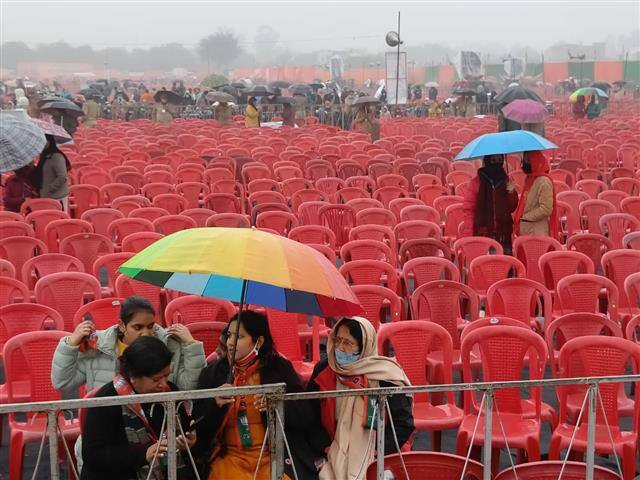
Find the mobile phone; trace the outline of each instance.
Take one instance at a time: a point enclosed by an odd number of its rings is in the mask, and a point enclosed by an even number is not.
[[[200,417],[192,421],[190,425],[187,427],[187,431],[191,431],[195,430],[196,426],[202,421],[203,421],[205,417],[204,416],[200,416]]]

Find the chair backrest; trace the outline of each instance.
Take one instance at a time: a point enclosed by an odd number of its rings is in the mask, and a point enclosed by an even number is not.
[[[69,215],[65,212],[57,210],[42,210],[29,213],[24,220],[33,227],[36,237],[46,242],[46,235],[45,230],[47,225],[54,220],[69,219]],[[13,212],[3,212],[4,214]],[[0,220],[4,221],[1,216]]]
[[[124,218],[124,214],[116,209],[110,208],[94,208],[84,212],[81,216],[81,219],[86,221],[92,224],[96,233],[107,236],[108,234],[108,226],[112,221],[120,218]]]
[[[144,297],[148,299],[154,307],[156,319],[162,326],[163,322],[163,311],[161,308],[163,295],[162,290],[160,287],[144,282],[138,281],[121,274],[116,278],[115,287],[116,297],[125,298],[135,295]]]
[[[615,284],[607,278],[598,275],[590,274],[577,274],[567,276],[558,282],[556,293],[561,313],[564,314],[576,312],[582,312],[599,313],[600,307],[600,297],[604,289],[607,301],[607,313],[612,320],[617,321],[619,296],[619,291]]]
[[[583,233],[585,234],[577,234],[570,237],[567,240],[566,246],[568,251],[577,251],[585,254],[590,258],[594,266],[594,273],[598,269],[601,263],[601,256],[608,251],[613,249],[613,245],[609,239],[599,234]]]
[[[388,226],[392,228],[396,225],[397,219],[393,213],[385,208],[371,207],[373,208],[366,208],[356,213],[356,223],[358,226],[367,224],[371,224]]]
[[[300,344],[300,335],[297,327],[300,315],[307,317],[303,314],[285,312],[268,308],[267,313],[269,328],[273,338],[276,350],[290,361],[295,362],[299,362],[303,360],[303,356]]]
[[[48,253],[48,249],[44,242],[32,237],[9,237],[0,240],[0,258],[8,260],[13,264],[19,281],[22,280],[22,270],[23,266],[27,260],[34,257],[39,254]]]
[[[288,234],[288,238],[306,244],[322,244],[334,248],[335,246],[335,234],[327,227],[319,225],[303,225],[292,229]]]
[[[15,268],[12,263],[8,260],[0,259],[0,276],[14,278],[16,277],[16,272]]]
[[[550,363],[554,377],[558,375],[557,354],[560,349],[567,341],[581,336],[590,335],[608,335],[623,338],[623,333],[618,323],[611,320],[602,314],[580,312],[576,313],[572,313],[561,316],[544,326],[544,337],[548,347]]]
[[[625,235],[632,232],[640,231],[640,220],[637,219],[632,215],[624,213],[615,213],[611,214],[606,214],[599,218],[599,225],[602,232],[612,243],[615,248],[623,248],[622,242]]]
[[[409,205],[402,208],[400,212],[399,219],[401,222],[409,220],[420,220],[437,223],[438,225],[441,221],[440,214],[432,207],[425,205]]]
[[[141,251],[158,240],[164,237],[164,235],[154,232],[148,231],[150,232],[139,232],[128,235],[122,240],[122,252],[130,252],[137,253]]]
[[[543,379],[547,354],[546,345],[540,335],[526,328],[502,325],[496,325],[473,330],[464,336],[461,346],[462,372],[464,382],[470,382],[477,381],[476,376],[472,374],[471,359],[471,352],[479,354],[482,372],[482,380],[486,382],[521,380],[523,367],[529,366],[529,379]],[[522,414],[521,395],[519,388],[495,390],[495,402],[500,413]],[[541,404],[540,388],[530,388],[530,394],[535,406],[535,418],[540,420]],[[475,411],[474,393],[466,391],[464,398],[464,409],[467,414]]]
[[[208,356],[214,353],[219,343],[222,332],[227,326],[228,322],[208,321],[187,324],[188,329],[196,341],[202,342],[204,348],[205,356]]]
[[[426,283],[437,280],[447,280],[459,282],[460,278],[459,269],[448,259],[434,256],[422,257],[414,258],[405,262],[402,267],[402,279],[405,293],[409,294],[416,289]]]
[[[640,272],[629,275],[624,282],[624,290],[627,297],[629,301],[629,313],[633,314],[634,310],[631,309],[635,306],[640,306]]]
[[[602,260],[604,275],[616,285],[619,293],[619,302],[618,307],[622,309],[638,309],[637,298],[633,297],[629,298],[625,292],[625,283],[626,279],[637,272],[640,272],[640,251],[636,250],[613,250],[603,255]]]
[[[61,272],[50,274],[38,280],[35,286],[34,292],[37,303],[48,306],[58,311],[64,319],[64,326],[66,331],[73,331],[73,319],[76,312],[84,303],[87,293],[94,299],[99,299],[101,295],[100,285],[97,279],[88,273],[76,272]]]
[[[209,322],[213,321],[218,322],[228,323],[230,319],[236,312],[235,306],[230,302],[225,300],[203,297],[195,295],[187,295],[175,298],[168,303],[165,309],[165,321],[167,325],[178,323],[187,325],[195,323]]]
[[[81,260],[71,255],[56,253],[47,253],[32,258],[26,261],[22,269],[22,278],[29,289],[32,291],[37,280],[49,274],[59,272],[72,271],[85,272],[84,265]]]
[[[387,314],[389,315],[391,322],[397,321],[401,319],[403,306],[401,298],[388,288],[377,285],[352,285],[352,289],[359,301],[365,312],[363,316],[368,319],[377,330],[381,324],[386,323]]]
[[[419,451],[411,451],[384,456],[385,470],[390,470],[393,474],[395,479],[405,480],[404,467],[406,469],[410,479],[424,478],[425,472],[429,472],[429,476],[439,480],[460,480],[463,471],[466,471],[464,479],[477,480],[483,480],[483,467],[481,463],[464,457],[446,453]],[[376,480],[376,461],[368,466],[366,474],[366,480]],[[606,478],[597,480],[610,480]]]
[[[528,325],[537,316],[543,316],[545,323],[552,321],[552,298],[550,293],[542,284],[526,278],[508,278],[497,282],[490,286],[487,292],[487,314],[494,316],[504,316],[518,320]],[[541,300],[542,302],[542,311],[535,311]]]
[[[27,223],[23,221],[0,221],[0,238],[15,237],[27,236],[31,237],[35,237],[35,233],[32,227]]]
[[[539,258],[538,265],[543,277],[545,286],[551,291],[555,291],[558,281],[566,276],[578,273],[594,273],[594,266],[590,259],[583,253],[576,251],[570,251],[563,250],[559,251],[554,251],[545,253]]]
[[[378,260],[390,263],[392,266],[396,266],[396,259],[392,249],[383,242],[376,240],[353,240],[344,244],[340,250],[340,257],[344,263],[355,260]]]
[[[528,278],[537,282],[543,282],[544,280],[538,265],[538,261],[541,256],[548,252],[562,250],[562,245],[556,240],[550,237],[542,236],[518,236],[513,243],[513,255],[517,258],[525,265]]]
[[[441,239],[441,230],[439,225],[435,223],[422,220],[406,220],[408,221],[403,221],[395,225],[394,232],[399,246],[407,240],[415,239],[430,238]]]
[[[436,323],[444,327],[452,338],[454,347],[458,349],[460,345],[459,326],[465,319],[467,312],[471,320],[479,317],[479,304],[477,295],[471,288],[458,282],[445,280],[436,280],[419,286],[411,296],[410,307],[413,320],[428,320]],[[463,303],[466,308],[463,310]]]
[[[23,333],[42,330],[46,328],[57,330],[64,330],[64,324],[63,319],[57,311],[49,307],[43,305],[28,303],[17,303],[6,305],[0,307],[0,352],[7,340]]]
[[[154,220],[153,223],[155,231],[164,235],[169,235],[176,232],[192,228],[197,228],[196,221],[189,217],[182,215],[165,215]]]
[[[27,198],[22,204],[20,208],[20,214],[26,217],[27,214],[35,211],[44,210],[57,210],[62,211],[62,205],[60,201],[55,199],[49,198]]]
[[[479,236],[470,236],[456,240],[453,245],[453,249],[457,263],[460,269],[461,273],[467,271],[472,260],[480,256],[494,254],[503,255],[503,248],[499,242],[491,238]]]
[[[30,297],[29,288],[24,283],[17,279],[4,276],[0,278],[0,306],[2,306],[17,302],[30,302]]]
[[[397,273],[394,267],[386,262],[375,260],[353,260],[342,265],[339,270],[342,275],[350,284],[357,285],[380,285],[385,282],[387,287],[394,291],[397,289]]]
[[[63,239],[75,234],[82,233],[94,233],[93,225],[88,221],[76,219],[61,219],[50,221],[46,226],[44,239],[50,252],[53,253],[60,252],[59,247],[60,243]]]
[[[321,206],[318,213],[321,224],[326,226],[332,230],[336,237],[336,246],[340,247],[348,241],[349,237],[349,232],[356,224],[356,216],[355,211],[350,207],[345,205],[332,204]]]
[[[93,272],[93,264],[96,258],[105,254],[109,254],[114,252],[114,246],[110,239],[104,235],[96,233],[78,233],[65,238],[60,243],[60,252],[67,255],[74,256],[83,262],[85,272]]]
[[[278,211],[267,211],[258,214],[256,218],[256,228],[269,228],[276,231],[283,236],[287,236],[290,231],[298,225],[298,220],[296,216],[290,212]]]
[[[562,471],[562,478],[566,480],[584,480],[586,477],[587,467],[585,463],[568,461],[568,462],[548,460],[546,461],[532,462],[515,465],[515,469],[512,467],[499,472],[494,478],[494,480],[554,480],[560,477]],[[607,468],[599,466],[594,466],[594,480],[621,480],[620,476],[611,470]]]
[[[193,219],[196,223],[198,227],[205,227],[208,219],[217,213],[207,208],[198,207],[200,208],[189,208],[183,211],[181,215],[187,216]]]
[[[141,218],[123,218],[112,221],[107,227],[108,238],[112,239],[116,244],[120,245],[123,239],[128,235],[138,232],[146,232],[154,230],[153,223],[147,219]]]
[[[524,278],[526,275],[526,270],[523,264],[517,258],[507,255],[482,255],[473,259],[469,264],[468,285],[479,294],[485,294],[488,288],[496,282],[509,277]]]
[[[74,315],[73,320],[73,324],[74,328],[83,321],[87,320],[91,320],[95,326],[96,330],[101,330],[106,329],[118,323],[120,316],[120,308],[125,299],[112,297],[108,298],[98,299],[81,306]]]
[[[605,200],[589,199],[591,200],[586,200],[580,203],[579,210],[584,228],[590,233],[601,234],[602,232],[600,225],[599,220],[603,215],[615,213],[615,206]]]

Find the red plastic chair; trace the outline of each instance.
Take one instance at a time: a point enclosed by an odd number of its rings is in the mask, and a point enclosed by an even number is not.
[[[475,460],[468,460],[464,457],[446,453],[436,452],[412,451],[399,454],[385,455],[384,460],[385,470],[391,470],[394,479],[406,480],[404,474],[405,467],[410,479],[418,479],[423,478],[425,472],[429,472],[429,476],[439,480],[460,480],[464,470],[466,479],[473,480],[483,480],[483,465]],[[376,480],[377,463],[373,462],[367,469],[366,480]],[[610,480],[610,478],[598,480]]]
[[[364,210],[369,208],[373,208],[384,209],[383,203],[378,200],[370,198],[361,198],[357,199],[354,199],[347,202],[347,205],[351,207],[355,210],[356,214]]]
[[[161,288],[148,283],[135,280],[121,274],[116,278],[115,287],[116,296],[122,298],[127,298],[131,296],[142,296],[149,300],[153,307],[156,313],[156,318],[159,324],[164,325],[163,316],[164,309],[162,307],[165,295]]]
[[[349,239],[349,232],[356,224],[356,215],[354,209],[346,205],[330,204],[320,207],[318,214],[320,223],[332,230],[336,237],[336,248],[341,248]]]
[[[204,198],[204,206],[218,213],[243,213],[241,204],[239,198],[232,194],[226,193],[211,193]]]
[[[578,234],[568,238],[566,246],[568,251],[578,251],[588,256],[592,261],[594,268],[594,273],[599,268],[602,255],[608,251],[613,249],[613,243],[601,234]]]
[[[59,252],[59,246],[62,240],[74,234],[87,233],[93,233],[94,231],[93,225],[87,221],[76,219],[63,219],[50,221],[45,228],[45,234],[44,239],[50,252],[55,253]]]
[[[640,196],[636,196],[634,197],[630,197],[625,199],[621,201],[620,206],[621,212],[633,215],[636,219],[640,220]]]
[[[381,324],[386,323],[387,316],[389,316],[391,323],[403,319],[403,306],[401,298],[390,289],[376,285],[353,285],[352,288],[365,312],[363,316],[369,320],[377,331]]]
[[[303,226],[295,227],[288,233],[288,238],[306,244],[317,244],[326,245],[334,250],[336,241],[335,234],[327,227],[316,225],[305,225]]]
[[[4,238],[13,237],[21,237],[26,236],[31,237],[35,237],[35,233],[32,227],[28,223],[21,221],[5,221],[0,223],[0,239]]]
[[[195,295],[186,295],[171,300],[167,305],[165,311],[165,320],[167,325],[171,325],[176,323],[189,324],[215,321],[227,324],[231,318],[236,312],[236,308],[231,302],[224,300],[203,297]]]
[[[112,221],[108,226],[107,230],[108,236],[114,243],[116,245],[120,246],[124,238],[132,233],[141,232],[149,232],[154,230],[153,223],[147,219],[141,218],[123,218]]]
[[[471,261],[476,258],[481,256],[493,254],[503,255],[503,247],[496,240],[486,237],[474,236],[457,239],[454,243],[453,248],[454,254],[456,258],[456,262],[460,270],[461,278],[466,279],[467,274]]]
[[[509,278],[497,282],[490,286],[487,292],[487,315],[508,317],[521,321],[527,325],[540,331],[542,330],[537,320],[541,315],[545,324],[552,321],[552,298],[550,293],[542,284],[526,278]]]
[[[577,251],[568,251],[561,250],[546,253],[539,258],[538,265],[544,279],[544,284],[554,297],[555,291],[558,281],[566,276],[578,273],[594,273],[594,269],[593,264],[587,256]]]
[[[92,273],[99,281],[103,278],[102,271],[104,268],[107,285],[102,288],[103,292],[103,297],[108,297],[113,296],[115,285],[115,281],[118,275],[118,270],[122,264],[135,255],[131,252],[121,252],[117,253],[109,253],[98,257],[92,265]]]
[[[115,202],[117,198],[128,196],[136,196],[136,191],[131,185],[120,183],[108,183],[110,184],[103,185],[100,189],[102,199],[101,204],[105,206],[111,206],[112,208],[116,208]]]
[[[16,278],[16,273],[15,268],[11,262],[7,260],[0,259],[0,277],[3,277]]]
[[[176,232],[192,228],[197,228],[197,224],[192,218],[182,215],[165,215],[154,220],[153,225],[156,232],[165,235],[169,235]]]
[[[409,196],[407,189],[401,187],[393,186],[387,186],[379,188],[373,192],[373,198],[380,201],[384,206],[385,208],[389,208],[389,204],[392,200]]]
[[[99,299],[101,296],[100,285],[97,279],[88,273],[76,272],[61,272],[50,274],[40,279],[36,284],[34,289],[36,302],[50,307],[58,311],[64,319],[65,330],[70,332],[73,331],[73,318],[76,312],[85,302],[87,296],[92,299]]]
[[[424,205],[411,205],[403,207],[400,213],[399,218],[401,222],[411,220],[421,220],[440,224],[441,221],[439,213],[432,207]]]
[[[547,353],[545,343],[539,335],[527,329],[509,326],[493,326],[485,328],[479,328],[465,335],[461,347],[464,382],[475,382],[477,377],[472,373],[471,356],[476,350],[481,358],[482,380],[486,382],[521,380],[523,366],[529,366],[529,379],[543,379]],[[524,450],[529,461],[540,461],[541,392],[539,387],[531,387],[530,398],[535,413],[532,417],[524,412],[520,389],[502,389],[494,391],[493,426],[490,448],[505,448],[508,442],[509,447]],[[483,413],[479,415],[475,392],[468,391],[464,392],[464,418],[459,428],[456,443],[456,451],[460,454],[465,454],[470,443],[476,445],[484,445],[485,418]],[[493,470],[498,466],[499,457],[495,454]],[[477,430],[473,429],[477,422]]]
[[[628,178],[614,178],[611,182],[611,188],[617,190],[622,191],[626,193],[631,196],[636,196],[640,195],[640,179]]]
[[[12,303],[29,302],[30,300],[30,295],[28,287],[24,283],[17,279],[8,277],[0,277],[0,306],[8,305]]]
[[[85,272],[92,272],[94,262],[99,256],[115,252],[113,244],[108,237],[95,233],[78,233],[65,238],[60,243],[60,252],[77,258],[83,263]]]
[[[560,374],[563,378],[608,376],[625,375],[628,362],[636,375],[640,364],[640,346],[625,339],[597,335],[580,337],[570,340],[561,348],[559,356]],[[639,411],[637,404],[634,409],[632,427],[630,431],[621,430],[619,420],[620,414],[618,406],[619,384],[602,384],[598,386],[602,400],[596,403],[596,453],[609,454],[615,451],[622,459],[624,478],[630,480],[634,478],[636,469],[635,464]],[[577,427],[569,423],[568,398],[570,394],[585,392],[585,386],[574,386],[558,387],[560,423],[552,433],[549,449],[549,459],[558,460],[560,451],[567,447],[576,430],[572,445],[573,450],[582,452],[586,451],[587,441],[587,421],[583,420]],[[613,441],[612,445],[607,430],[611,433]],[[635,386],[637,392],[640,384],[636,381]]]
[[[453,345],[451,337],[445,329],[436,323],[428,322],[413,321],[381,325],[378,332],[378,352],[386,352],[385,343],[389,342],[393,348],[394,357],[408,377],[412,385],[426,385],[430,383],[427,374],[427,359],[432,351],[436,350],[441,353],[442,361],[443,383],[448,384],[453,383],[452,367],[453,357]],[[416,431],[433,431],[434,450],[440,450],[440,436],[442,430],[454,429],[459,426],[463,416],[462,410],[456,406],[453,392],[445,392],[445,402],[441,404],[434,404],[428,393],[418,393],[413,396],[413,418]]]
[[[370,224],[360,225],[355,227],[349,231],[349,241],[360,240],[375,240],[383,243],[394,251],[397,249],[397,243],[395,235],[392,229],[389,226]]]
[[[198,227],[205,227],[208,219],[212,216],[216,214],[214,211],[206,208],[190,208],[183,211],[182,215],[192,218],[196,223]]]
[[[344,263],[356,260],[376,260],[386,262],[395,267],[396,265],[396,258],[391,248],[382,242],[375,240],[353,240],[345,244],[340,250],[340,257]]]
[[[625,291],[625,281],[633,274],[640,272],[640,251],[634,250],[613,250],[603,255],[602,260],[604,275],[615,284],[620,294],[618,308],[623,310],[632,316],[640,312],[640,305],[638,305],[637,298],[633,297],[628,297]]]
[[[167,211],[172,215],[178,215],[187,208],[191,208],[187,199],[183,196],[172,193],[165,193],[154,196],[152,203],[154,207],[165,209]]]
[[[586,192],[592,199],[596,199],[599,193],[603,191],[607,190],[607,185],[600,180],[590,179],[583,180],[576,181],[575,188],[576,190]]]
[[[448,189],[441,185],[424,185],[419,187],[416,193],[416,197],[422,201],[428,206],[433,206],[436,200],[445,196],[448,194]]]
[[[640,221],[630,214],[618,213],[606,214],[599,218],[599,223],[600,229],[603,233],[612,243],[615,248],[623,248],[622,241],[625,235],[632,232],[640,231]]]
[[[581,203],[579,207],[579,213],[582,220],[582,225],[584,230],[590,233],[601,234],[602,232],[599,221],[601,217],[607,214],[612,214],[616,212],[615,206],[608,202],[603,200],[597,200],[593,199],[591,200],[587,200]]]
[[[640,250],[640,232],[633,232],[624,236],[622,242],[623,248],[627,249]]]
[[[47,225],[54,220],[69,219],[69,215],[65,212],[56,210],[40,210],[28,214],[24,220],[34,228],[36,238],[40,239],[46,242],[46,237],[45,230]],[[0,221],[5,221],[1,215],[0,217]],[[2,212],[5,213],[13,213],[11,212]]]
[[[54,352],[61,338],[69,334],[61,331],[39,331],[20,334],[7,341],[4,350],[4,358],[7,381],[7,395],[9,404],[23,401],[21,387],[15,383],[23,383],[25,379],[25,372],[29,387],[29,402],[48,402],[61,400],[63,395],[51,386],[51,365]],[[26,420],[18,419],[15,414],[9,414],[10,441],[9,464],[9,474],[11,479],[21,480],[24,453],[26,444],[39,442],[47,427],[47,420],[45,415],[29,414]],[[79,428],[78,419],[67,420],[61,413],[58,417],[58,424],[62,434],[59,440],[67,443],[68,448],[72,451],[74,443],[79,434]]]
[[[627,193],[617,190],[606,190],[598,195],[598,200],[602,200],[607,201],[612,204],[616,208],[616,212],[621,212],[621,203],[625,198],[629,198],[629,195]]]
[[[453,258],[451,252],[451,250],[443,241],[434,239],[415,239],[406,241],[400,246],[399,256],[401,264],[414,258],[434,256],[449,259]]]
[[[8,304],[0,307],[0,353],[6,342],[11,338],[23,333],[42,330],[46,328],[56,330],[63,330],[64,325],[61,315],[56,311],[46,306],[37,304],[25,303]],[[28,401],[28,392],[27,394],[24,401]],[[0,396],[2,393],[2,387],[0,387]]]
[[[403,221],[394,226],[394,233],[398,243],[398,247],[407,240],[427,238],[441,239],[441,230],[438,224],[421,220],[409,220],[407,221]]]
[[[18,280],[23,280],[22,275],[22,268],[26,261],[40,254],[48,253],[48,249],[44,242],[35,238],[29,237],[8,237],[10,238],[0,239],[0,257],[9,261],[14,265]]]
[[[294,211],[299,211],[300,206],[304,203],[309,202],[328,202],[327,196],[322,192],[313,188],[307,188],[302,190],[298,191],[291,195],[291,206]]]
[[[521,261],[526,266],[527,278],[541,283],[545,281],[538,265],[539,258],[544,254],[551,251],[557,251],[562,250],[562,245],[556,240],[550,237],[542,236],[518,236],[513,243],[513,255]]]
[[[298,219],[294,214],[282,211],[267,211],[258,214],[256,218],[256,228],[268,228],[276,231],[280,236],[287,236],[290,231],[298,225]]]
[[[357,212],[356,217],[356,225],[360,226],[363,225],[370,224],[387,226],[393,228],[397,223],[397,219],[393,213],[385,208],[377,208],[366,208]]]
[[[405,262],[402,268],[402,272],[403,292],[405,297],[410,296],[413,291],[422,285],[432,281],[441,280],[446,280],[459,282],[459,271],[455,265],[447,258],[435,257],[422,257],[414,258]]]
[[[606,314],[614,321],[618,321],[618,313],[619,291],[615,284],[607,278],[591,274],[576,274],[565,277],[558,282],[557,289],[557,297],[561,314],[566,314],[576,312],[600,313],[600,298],[604,292],[606,296]]]
[[[398,277],[396,269],[388,263],[377,260],[353,260],[342,265],[339,270],[348,283],[352,285],[382,285],[397,293],[398,281]]]
[[[0,210],[0,221],[24,221],[25,217],[21,214],[20,213],[3,210]],[[27,217],[29,216],[28,214]]]
[[[103,330],[111,327],[119,322],[120,312],[121,306],[125,299],[112,297],[108,298],[104,298],[92,301],[80,307],[73,316],[73,328],[83,321],[88,320],[92,321],[97,330]]]
[[[586,479],[586,463],[568,461],[564,462],[559,460],[557,461],[548,461],[532,462],[515,465],[515,472],[512,466],[502,471],[495,476],[493,480],[554,480],[560,477],[562,471],[562,478],[566,480],[582,480]],[[594,480],[621,480],[621,477],[607,468],[595,465],[594,468]]]
[[[94,232],[108,237],[108,226],[113,220],[124,218],[124,214],[121,212],[112,208],[96,208],[86,211],[82,214],[81,219],[86,221],[93,225]]]
[[[228,323],[213,321],[205,321],[201,322],[187,324],[187,328],[190,332],[196,341],[202,342],[205,354],[207,357],[214,353],[219,343],[222,331],[227,327]]]
[[[199,182],[184,182],[176,185],[176,193],[184,198],[187,202],[186,207],[184,210],[198,208],[205,197],[209,194],[209,190],[206,184]]]
[[[273,338],[275,349],[292,363],[294,368],[303,381],[307,382],[313,372],[314,364],[311,362],[305,362],[300,344],[301,340],[299,332],[297,328],[292,328],[292,325],[298,325],[298,314],[285,312],[267,308],[267,313],[269,328]],[[313,347],[319,349],[319,345]]]
[[[640,272],[629,275],[624,281],[624,291],[627,298],[629,302],[630,307],[628,311],[630,315],[635,312],[634,306],[640,306]]]
[[[71,255],[56,253],[49,253],[36,256],[26,261],[22,269],[22,277],[25,281],[25,285],[31,290],[35,287],[35,283],[41,278],[52,273],[71,271],[85,272],[84,266],[81,260]]]
[[[523,278],[526,276],[526,270],[523,264],[517,259],[511,256],[498,254],[499,255],[482,255],[475,258],[470,262],[468,273],[468,284],[478,295],[482,301],[486,298],[487,290],[495,283],[508,277]]]
[[[94,185],[82,184],[78,184],[69,186],[69,208],[75,218],[80,218],[85,211],[99,207],[101,203],[101,195],[100,188]]]
[[[127,236],[122,240],[122,246],[121,248],[122,252],[130,252],[137,253],[143,250],[148,246],[154,243],[158,240],[164,237],[164,235],[154,232],[137,232],[139,233],[134,233]]]
[[[62,205],[60,201],[55,199],[49,198],[27,198],[22,204],[20,208],[20,213],[24,218],[30,213],[37,211],[44,210],[57,210],[62,211]]]

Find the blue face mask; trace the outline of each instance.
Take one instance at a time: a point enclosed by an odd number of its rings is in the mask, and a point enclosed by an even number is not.
[[[342,366],[347,365],[353,363],[359,359],[360,353],[358,352],[346,352],[335,347],[334,351],[336,360],[338,364]]]

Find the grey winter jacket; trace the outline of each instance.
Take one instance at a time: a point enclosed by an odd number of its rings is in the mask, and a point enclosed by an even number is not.
[[[114,326],[108,329],[97,331],[97,350],[80,352],[78,347],[73,347],[68,344],[68,337],[61,338],[54,354],[51,373],[51,382],[57,390],[76,388],[86,384],[87,391],[100,387],[112,380],[116,372],[117,350],[116,350],[118,327]],[[185,346],[175,339],[170,337],[162,327],[156,325],[154,334],[167,345],[173,356],[171,364],[171,375],[169,380],[177,385],[180,390],[190,390],[196,388],[201,370],[206,366],[203,343],[198,341]]]

